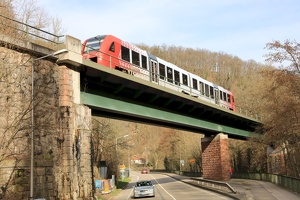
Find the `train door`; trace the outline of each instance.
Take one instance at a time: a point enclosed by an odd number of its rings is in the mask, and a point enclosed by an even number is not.
[[[217,86],[214,86],[214,92],[215,100],[215,104],[219,104],[219,90]]]
[[[150,61],[150,65],[151,75],[150,80],[153,82],[158,83],[158,70],[157,61],[155,61],[151,59]]]

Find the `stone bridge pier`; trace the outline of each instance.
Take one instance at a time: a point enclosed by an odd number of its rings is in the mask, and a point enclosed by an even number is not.
[[[64,66],[60,66],[60,73],[62,77],[60,84],[62,88],[60,96],[60,124],[61,138],[59,138],[61,142],[61,161],[59,166],[55,167],[60,171],[57,175],[57,182],[58,196],[62,199],[71,199],[82,198],[84,199],[91,196],[92,192],[92,179],[91,156],[91,111],[88,107],[72,102],[70,97],[71,97],[73,93],[72,88],[69,83],[72,83],[73,76],[78,76],[74,72]]]
[[[92,190],[93,184],[91,152],[91,128],[92,123],[91,110],[86,106],[80,104],[80,73],[64,65],[59,65],[59,100],[60,122],[59,122],[61,138],[58,139],[61,141],[61,161],[59,165],[53,168],[56,170],[57,193],[58,199],[91,199],[93,194]],[[80,56],[81,54],[80,50],[81,46],[81,42],[78,40],[69,40],[71,42],[67,44],[67,49]]]
[[[212,137],[201,138],[202,152],[202,162],[203,174],[203,178],[221,181],[228,181],[230,178],[230,163],[229,146],[228,135],[221,133],[217,135]]]

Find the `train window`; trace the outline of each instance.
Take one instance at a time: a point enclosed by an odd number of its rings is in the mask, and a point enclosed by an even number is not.
[[[142,68],[147,69],[147,60],[146,56],[142,55]]]
[[[214,98],[214,89],[211,85],[210,87],[210,96],[213,100]]]
[[[188,86],[188,79],[186,74],[182,74],[182,78],[183,84],[184,85]]]
[[[130,60],[129,49],[123,46],[121,46],[121,58],[126,61],[129,62],[130,62]]]
[[[164,65],[160,63],[159,64],[159,70],[160,78],[161,80],[165,80],[165,75],[166,77],[165,70],[165,65]]]
[[[167,81],[171,83],[173,83],[173,69],[169,67],[167,67]]]
[[[223,93],[224,92],[220,91],[220,99],[223,100]]]
[[[205,86],[205,96],[209,97],[209,87],[206,83]]]
[[[180,85],[180,76],[178,71],[174,70],[174,77],[175,83],[176,85]]]
[[[203,82],[199,81],[199,84],[200,94],[204,95],[204,86]]]
[[[198,90],[197,80],[193,78],[192,80],[193,82],[193,89],[194,89]]]
[[[140,58],[139,53],[138,53],[134,51],[132,51],[132,63],[135,65],[140,66]]]
[[[84,53],[86,53],[94,51],[99,51],[102,43],[105,37],[95,37],[97,38],[87,40],[87,43],[85,45]]]
[[[230,102],[230,96],[231,95],[227,94],[227,102]]]
[[[110,50],[108,51],[115,52],[115,43],[113,41],[109,49]]]

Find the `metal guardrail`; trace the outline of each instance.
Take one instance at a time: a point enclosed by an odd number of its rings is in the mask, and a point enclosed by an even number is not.
[[[191,182],[189,183],[195,184],[193,185],[208,187],[214,189],[218,189],[224,191],[228,191],[232,192],[236,194],[237,193],[234,189],[234,188],[230,186],[227,182],[216,181],[210,180],[199,178],[190,178]]]
[[[184,176],[195,176],[188,179],[182,181],[185,182],[191,185],[198,186],[196,187],[201,187],[215,191],[228,192],[232,193],[237,194],[237,191],[226,182],[217,181],[205,179],[198,177],[200,178],[195,177],[199,175],[199,172],[186,172],[170,170],[151,170],[151,172],[166,173],[169,177],[168,173],[172,173]],[[173,178],[179,180],[178,178],[171,176]]]
[[[6,27],[6,31],[4,28],[0,33],[9,34],[10,37],[15,37],[15,38],[24,40],[36,43],[43,46],[56,49],[56,47],[64,43],[65,42],[60,40],[66,36],[62,35],[56,35],[28,24],[16,20],[0,14],[0,26]]]

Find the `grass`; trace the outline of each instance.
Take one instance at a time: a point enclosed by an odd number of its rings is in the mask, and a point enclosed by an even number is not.
[[[130,181],[131,180],[130,177],[127,177],[122,180],[124,181],[120,180],[118,182],[117,189],[123,189]]]
[[[119,194],[125,186],[129,183],[131,179],[128,177],[126,178],[124,178],[123,181],[121,180],[118,181],[118,185],[114,187],[111,193],[107,194],[103,194],[99,196],[98,195],[98,200],[107,200]]]

